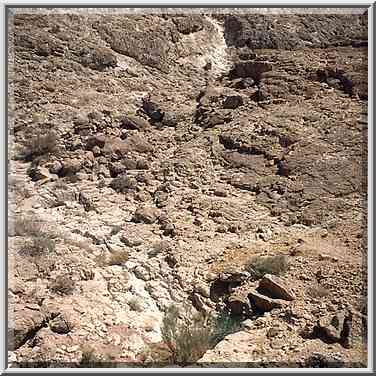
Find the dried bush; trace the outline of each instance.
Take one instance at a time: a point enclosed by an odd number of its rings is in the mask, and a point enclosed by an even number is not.
[[[262,278],[265,274],[269,274],[280,275],[287,271],[289,267],[288,258],[284,255],[278,255],[274,256],[257,256],[252,258],[246,266],[246,270],[251,273],[252,277],[257,279]]]
[[[86,345],[81,348],[82,355],[79,364],[79,368],[117,368],[117,364],[113,362],[110,361],[110,357],[105,355],[104,359],[96,353],[94,348],[90,346]]]
[[[142,302],[141,302],[140,298],[136,297],[132,297],[128,302],[128,304],[131,310],[134,311],[138,312],[142,312],[143,310]]]
[[[311,297],[313,298],[322,297],[328,296],[330,293],[330,291],[321,285],[317,284],[318,285],[308,287],[306,290],[307,294]]]
[[[108,262],[108,265],[121,265],[128,261],[129,257],[129,256],[128,252],[124,251],[116,251],[112,253]]]
[[[53,131],[49,131],[46,133],[37,133],[27,144],[24,152],[25,156],[24,155],[25,159],[32,159],[36,157],[48,154],[54,153],[57,149],[57,139],[56,135]]]
[[[69,275],[60,275],[56,277],[56,279],[51,283],[50,288],[50,290],[55,293],[62,295],[68,295],[72,293],[74,291],[75,287],[75,281],[73,281]]]
[[[13,222],[10,223],[10,228],[12,235],[17,236],[39,236],[44,232],[45,228],[45,224],[40,220],[34,216],[24,217],[26,216],[21,216],[15,218]]]
[[[41,235],[37,235],[32,237],[30,241],[27,241],[23,248],[20,250],[20,254],[28,256],[36,257],[40,257],[51,253],[55,251],[55,241],[47,234],[43,234]]]

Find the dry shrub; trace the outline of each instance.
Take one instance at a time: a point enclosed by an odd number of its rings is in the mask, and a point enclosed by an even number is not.
[[[29,160],[39,156],[50,154],[56,152],[57,148],[57,139],[56,134],[52,131],[47,131],[47,133],[38,132],[26,145],[25,152],[25,159]]]
[[[57,276],[55,280],[51,283],[50,288],[51,291],[60,295],[68,295],[72,294],[75,288],[76,283],[71,278],[68,274],[64,275],[61,275]]]
[[[142,312],[143,310],[142,302],[141,302],[140,298],[136,297],[132,297],[128,302],[128,304],[131,310],[134,311],[138,312]]]
[[[44,256],[50,254],[55,251],[55,241],[47,234],[33,236],[30,241],[27,241],[23,248],[20,250],[20,254],[23,255],[35,257],[39,257]]]
[[[287,256],[283,255],[278,255],[274,256],[257,256],[252,258],[246,266],[247,272],[248,270],[255,279],[262,278],[265,274],[269,274],[280,275],[286,272],[289,268],[289,264]]]
[[[124,251],[116,251],[112,253],[108,262],[108,265],[121,265],[128,261],[129,257],[129,256],[128,252]]]
[[[330,293],[330,291],[321,285],[320,284],[316,284],[318,285],[308,287],[306,291],[309,296],[313,298],[322,297],[328,296]]]
[[[49,255],[55,251],[55,240],[56,234],[49,229],[48,228],[48,224],[33,216],[28,217],[19,217],[15,218],[11,231],[12,235],[30,237],[20,251],[21,256],[22,255],[40,258]]]
[[[45,226],[44,222],[32,215],[27,217],[25,216],[16,217],[11,225],[13,225],[13,228],[9,228],[14,236],[39,236],[45,232]]]

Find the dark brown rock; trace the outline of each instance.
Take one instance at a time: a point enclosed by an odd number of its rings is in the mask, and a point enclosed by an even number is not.
[[[276,308],[280,308],[283,307],[284,301],[276,299],[273,299],[263,295],[255,291],[251,291],[248,295],[249,301],[250,299],[251,307],[252,307],[259,311],[264,312],[268,312]]]
[[[277,299],[281,299],[291,301],[295,299],[295,297],[291,290],[287,287],[285,282],[280,278],[276,276],[269,274],[265,274],[259,283],[258,292],[261,292],[272,298]]]

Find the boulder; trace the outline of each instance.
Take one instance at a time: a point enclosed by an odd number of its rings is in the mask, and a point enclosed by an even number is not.
[[[276,299],[273,299],[263,295],[255,291],[251,291],[248,295],[249,300],[251,304],[251,307],[254,308],[259,311],[264,312],[268,312],[276,308],[280,308],[283,307],[283,303],[284,301]]]
[[[44,326],[45,321],[45,317],[40,311],[37,307],[29,308],[23,307],[16,305],[14,313],[10,318],[9,323],[8,330],[9,346],[9,350],[12,351],[20,347],[35,333]]]
[[[238,295],[232,295],[226,300],[226,305],[231,314],[238,316],[244,315],[248,313],[249,313],[250,309],[249,300]]]
[[[295,299],[295,297],[291,290],[286,286],[284,281],[280,278],[270,274],[266,274],[259,282],[258,292],[261,292],[269,297],[276,299],[280,299],[288,301],[291,301]]]
[[[69,333],[72,329],[74,325],[73,324],[67,314],[61,313],[56,317],[49,321],[49,326],[51,330],[55,333],[61,334],[65,334]]]
[[[339,342],[345,347],[350,347],[350,341],[352,326],[352,313],[349,311],[340,311],[333,315],[329,315],[319,319],[316,325],[313,329],[313,333],[314,337],[322,338],[325,341],[334,343]]]
[[[98,134],[88,138],[86,142],[86,146],[88,150],[91,150],[96,146],[100,147],[98,148],[103,148],[105,144],[106,140],[106,138],[104,134]]]

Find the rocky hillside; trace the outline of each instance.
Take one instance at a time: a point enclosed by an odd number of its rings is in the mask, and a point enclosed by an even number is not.
[[[367,15],[170,15],[40,14],[16,14],[10,18],[9,219],[9,361],[16,367],[52,367],[135,366],[141,367],[195,364],[199,367],[366,367],[367,359],[366,255]],[[186,332],[179,325],[188,314]],[[169,324],[179,333],[166,335]],[[203,317],[215,318],[214,324],[202,321]]]

